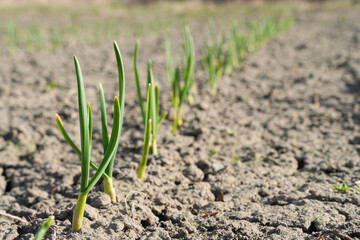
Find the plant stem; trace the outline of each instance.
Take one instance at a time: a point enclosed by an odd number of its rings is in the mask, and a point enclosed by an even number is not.
[[[104,192],[110,196],[112,202],[116,203],[117,201],[116,192],[114,186],[113,188],[113,183],[112,179],[108,177],[104,177]]]
[[[152,142],[152,151],[153,155],[157,155],[157,142],[156,137],[153,137]]]
[[[211,89],[212,95],[215,96],[216,96],[217,90],[217,85],[218,84],[214,83]]]
[[[177,127],[182,125],[181,110],[181,108],[177,108],[176,114],[173,119],[173,128],[172,133],[175,134],[177,130]]]
[[[181,126],[183,122],[182,120],[181,113],[181,108],[178,108],[177,111],[177,122],[178,126]]]
[[[138,179],[139,177],[142,181],[144,179],[144,175],[147,164],[148,155],[150,146],[151,130],[151,120],[150,118],[146,126],[145,127],[145,131],[143,152],[139,167],[138,175]],[[150,107],[150,104],[149,105]]]
[[[73,211],[73,215],[72,228],[73,232],[79,232],[82,227],[83,217],[86,203],[87,197],[87,192],[81,192],[79,195],[76,206]]]
[[[173,121],[173,128],[172,133],[175,134],[177,130],[178,123],[177,122],[177,118],[178,117],[174,116]]]
[[[144,152],[142,156],[139,168],[138,174],[138,178],[142,180],[144,179],[144,176],[147,163],[148,154],[147,154],[149,150],[149,144],[148,146],[144,146]]]

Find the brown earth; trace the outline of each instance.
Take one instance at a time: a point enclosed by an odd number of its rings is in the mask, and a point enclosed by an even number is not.
[[[101,155],[100,117],[97,94],[99,81],[103,83],[110,111],[111,101],[118,91],[115,60],[111,43],[100,45],[61,49],[54,53],[27,54],[20,52],[12,59],[5,50],[1,49],[0,81],[0,209],[14,216],[21,217],[27,223],[0,216],[0,236],[4,239],[31,239],[42,222],[50,215],[55,215],[55,220],[47,235],[47,239],[315,239],[323,230],[337,230],[355,239],[360,239],[360,195],[353,192],[340,193],[330,190],[335,183],[345,182],[353,188],[360,177],[360,136],[359,132],[360,86],[360,21],[359,9],[300,14],[294,27],[287,33],[274,39],[244,61],[241,69],[221,79],[217,98],[211,97],[206,75],[201,66],[200,57],[204,50],[205,27],[191,26],[197,46],[197,67],[196,78],[198,89],[193,106],[185,105],[183,109],[184,125],[175,136],[171,134],[171,117],[167,118],[160,127],[158,140],[159,156],[151,156],[144,183],[137,179],[136,174],[142,147],[142,122],[137,104],[132,71],[132,59],[134,40],[117,40],[124,58],[127,79],[124,126],[114,172],[115,184],[120,204],[112,204],[102,192],[102,183],[89,194],[82,232],[71,233],[71,210],[75,203],[79,189],[80,177],[80,160],[63,139],[56,126],[54,116],[56,112],[62,117],[66,128],[74,139],[79,140],[76,83],[71,54],[76,54],[82,66],[88,99],[92,104],[94,119],[93,160],[97,161]],[[162,109],[170,112],[169,87],[165,75],[164,37],[143,38],[140,48],[140,73],[145,85],[146,60],[152,58],[155,77],[160,86]],[[181,31],[175,30],[172,34],[174,52],[181,40]],[[59,86],[52,90],[46,86],[53,80]],[[201,211],[219,214],[207,218]],[[314,103],[314,95],[318,95],[320,106]],[[219,201],[221,190],[224,194],[224,201]],[[326,239],[340,239],[329,235]],[[213,148],[216,154],[208,153]]]

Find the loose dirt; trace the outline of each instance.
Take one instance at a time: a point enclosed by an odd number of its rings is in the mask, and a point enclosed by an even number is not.
[[[323,230],[337,230],[355,239],[360,239],[360,195],[353,192],[340,193],[331,190],[335,183],[345,182],[353,188],[360,177],[360,24],[359,8],[348,10],[300,14],[294,27],[286,33],[271,40],[257,52],[246,58],[241,69],[221,79],[217,97],[212,98],[200,57],[204,50],[205,26],[191,26],[197,46],[197,90],[194,106],[185,105],[182,112],[184,125],[175,136],[171,134],[172,121],[169,116],[160,127],[158,139],[159,156],[151,156],[144,183],[137,179],[136,174],[142,150],[142,126],[132,72],[132,57],[135,40],[117,40],[125,60],[126,80],[126,101],[123,132],[114,172],[115,185],[120,203],[114,205],[102,191],[101,183],[89,194],[83,228],[80,233],[71,233],[71,214],[80,187],[80,160],[63,139],[55,124],[54,114],[59,113],[69,134],[79,143],[76,82],[71,55],[76,54],[82,67],[88,99],[92,104],[94,119],[93,161],[99,162],[101,153],[100,111],[98,101],[98,82],[103,84],[110,113],[113,96],[118,94],[116,66],[111,43],[101,45],[61,49],[54,53],[25,54],[20,52],[13,58],[1,49],[0,81],[0,209],[12,215],[23,218],[27,223],[0,216],[0,236],[4,239],[31,239],[43,221],[50,215],[55,215],[55,220],[47,235],[47,239],[315,239]],[[139,68],[144,88],[146,64],[149,57],[153,61],[155,77],[160,86],[162,111],[171,111],[168,93],[170,88],[165,76],[164,36],[142,39],[139,57]],[[181,30],[172,31],[174,51],[178,49],[181,39]],[[48,88],[51,81],[58,83],[56,88]],[[208,218],[204,213],[217,214]],[[330,235],[326,239],[339,239]]]

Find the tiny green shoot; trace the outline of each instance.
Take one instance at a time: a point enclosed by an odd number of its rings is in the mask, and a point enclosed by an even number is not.
[[[204,69],[208,73],[209,77],[208,81],[211,87],[211,92],[214,97],[217,91],[217,82],[219,78],[223,75],[224,69],[230,72],[232,68],[230,61],[226,62],[225,55],[225,50],[226,36],[223,32],[219,40],[216,30],[214,21],[210,19],[209,24],[211,37],[211,41],[208,42],[206,46],[206,54],[202,61]]]
[[[9,22],[7,26],[7,36],[8,34],[7,44],[10,54],[14,55],[16,53],[17,45],[17,26],[15,22]]]
[[[187,98],[190,88],[194,82],[195,60],[195,55],[193,38],[192,38],[188,27],[186,27],[184,31],[184,41],[183,52],[184,56],[181,65],[174,68],[171,50],[170,37],[171,36],[167,35],[165,46],[166,53],[167,69],[167,76],[172,88],[170,95],[172,106],[175,108],[176,112],[175,116],[173,118],[173,133],[176,133],[177,127],[182,125],[181,108],[186,96]],[[181,81],[182,77],[185,83],[181,84]]]
[[[56,81],[52,80],[48,82],[47,82],[45,86],[45,91],[49,92],[50,91],[58,87],[58,85]]]
[[[188,26],[186,26],[184,30],[183,39],[183,48],[180,53],[181,55],[181,68],[183,73],[186,73],[189,65],[189,60],[190,58],[195,59],[194,45],[192,36],[191,35],[190,30]],[[190,87],[189,91],[187,95],[187,100],[190,105],[194,105],[194,98],[192,94],[196,92],[195,76],[194,72],[195,72],[195,60],[191,63],[194,64],[193,68],[192,66],[191,68],[191,72],[189,74]]]
[[[114,113],[113,126],[110,138],[104,132],[104,128],[107,131],[105,114],[104,99],[101,86],[100,88],[101,108],[102,116],[103,138],[104,156],[99,166],[98,166],[90,160],[91,150],[92,126],[92,114],[90,104],[86,104],[85,89],[80,65],[76,57],[74,55],[74,61],[77,78],[78,90],[79,117],[80,123],[81,148],[78,148],[71,139],[65,130],[61,121],[60,117],[56,114],[56,121],[59,128],[65,139],[69,144],[81,157],[81,183],[79,197],[75,208],[73,211],[73,217],[72,228],[74,232],[78,231],[82,228],[82,223],[87,196],[89,192],[95,185],[97,183],[101,176],[104,176],[105,192],[110,195],[111,199],[116,198],[112,183],[112,173],[114,161],[119,143],[123,118],[123,112],[125,96],[125,81],[121,55],[116,43],[114,41],[114,48],[118,66],[121,104],[116,96],[114,100]],[[96,171],[93,177],[89,179],[89,168],[91,165]]]
[[[234,163],[236,163],[240,161],[240,156],[239,155],[236,155],[232,156],[232,159]]]
[[[42,225],[36,234],[34,238],[34,240],[42,240],[46,233],[50,227],[54,219],[54,216],[50,216]]]
[[[213,155],[217,153],[215,149],[213,148],[212,147],[209,151],[210,155]]]
[[[345,192],[349,191],[353,192],[357,194],[360,194],[360,181],[356,181],[358,182],[355,182],[355,187],[353,188],[349,187],[348,185],[344,183],[340,184],[341,183],[336,183],[332,189],[331,187],[331,190],[339,192]]]
[[[140,162],[138,173],[138,178],[142,180],[144,179],[145,171],[147,163],[148,156],[150,144],[151,134],[152,122],[151,117],[152,105],[150,100],[152,96],[152,89],[151,84],[148,84],[146,106],[145,117],[144,138],[143,152],[142,155]]]
[[[166,116],[167,112],[163,113],[160,117],[159,111],[160,113],[159,107],[160,109],[159,98],[159,92],[158,85],[154,83],[154,79],[152,71],[152,66],[151,61],[148,62],[147,77],[147,84],[151,84],[151,98],[150,98],[152,109],[155,109],[151,113],[152,124],[151,131],[151,137],[152,139],[151,144],[152,148],[152,152],[155,156],[157,153],[157,136],[158,128],[161,123]],[[138,101],[140,108],[143,121],[144,127],[147,122],[146,119],[145,107],[147,104],[147,102],[144,102],[142,97],[139,79],[137,64],[138,53],[139,45],[139,41],[137,41],[135,46],[134,55],[134,70],[135,82],[137,91]]]
[[[206,49],[206,55],[203,60],[203,64],[204,68],[207,72],[209,75],[209,80],[208,80],[211,87],[211,92],[213,96],[215,96],[217,91],[217,80],[222,76],[223,68],[223,64],[222,59],[215,57],[214,51],[210,44],[207,44]]]
[[[348,184],[342,183],[343,184],[337,183],[337,185],[336,183],[332,189],[333,191],[342,192],[346,192],[352,189],[347,185]]]

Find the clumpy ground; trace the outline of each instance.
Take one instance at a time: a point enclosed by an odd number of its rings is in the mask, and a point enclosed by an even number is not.
[[[191,25],[198,53],[196,79],[198,86],[194,106],[185,105],[182,111],[184,124],[176,135],[171,134],[172,121],[169,116],[160,127],[158,139],[159,155],[151,156],[144,183],[137,179],[136,172],[142,149],[142,121],[137,103],[132,71],[132,52],[135,41],[119,39],[119,45],[124,57],[126,74],[126,101],[123,132],[114,172],[114,182],[120,203],[112,204],[107,196],[103,194],[101,183],[89,194],[83,228],[80,233],[71,233],[71,216],[80,186],[80,160],[63,139],[56,127],[54,113],[59,113],[69,133],[78,143],[79,135],[78,126],[76,80],[71,59],[73,52],[77,55],[83,70],[88,100],[92,103],[94,118],[93,160],[97,162],[101,155],[100,114],[97,93],[98,82],[102,82],[110,109],[112,99],[117,93],[117,78],[115,59],[111,43],[97,46],[80,46],[60,50],[54,53],[20,54],[10,59],[3,49],[1,55],[4,60],[0,65],[0,208],[10,214],[24,219],[27,223],[0,216],[0,236],[4,239],[31,239],[39,226],[49,215],[55,215],[55,221],[46,236],[50,239],[314,239],[324,230],[337,230],[355,239],[360,239],[360,195],[349,191],[345,193],[332,191],[333,184],[345,182],[352,188],[360,178],[360,116],[360,17],[358,8],[328,12],[314,12],[299,15],[295,26],[286,33],[271,40],[257,52],[246,58],[241,69],[219,80],[218,96],[211,97],[206,75],[201,66],[200,57],[204,48],[204,26]],[[145,71],[148,58],[152,58],[155,77],[160,86],[162,110],[171,110],[168,93],[170,89],[165,76],[164,37],[151,37],[142,42],[139,58],[140,73],[145,85]],[[180,44],[181,31],[172,31],[174,52]],[[49,81],[55,81],[58,87],[51,89],[47,88]],[[208,218],[203,212],[215,215]],[[340,239],[329,235],[326,239]]]

